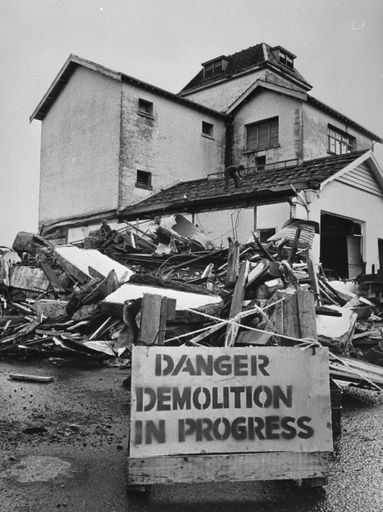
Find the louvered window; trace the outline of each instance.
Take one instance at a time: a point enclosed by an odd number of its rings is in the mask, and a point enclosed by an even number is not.
[[[247,151],[257,151],[267,149],[273,147],[278,146],[279,140],[278,131],[279,133],[279,122],[278,117],[277,117],[250,124],[246,126],[246,136],[247,140],[246,147]]]

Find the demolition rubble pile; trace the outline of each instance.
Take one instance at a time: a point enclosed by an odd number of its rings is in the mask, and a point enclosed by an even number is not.
[[[129,364],[132,344],[154,344],[204,346],[298,345],[312,351],[319,343],[330,348],[330,370],[334,378],[374,389],[383,387],[383,345],[378,313],[380,306],[359,295],[355,283],[336,280],[329,281],[323,273],[315,274],[310,251],[315,232],[313,222],[292,220],[264,245],[254,234],[247,244],[242,245],[229,239],[229,249],[215,248],[202,232],[179,214],[166,219],[157,219],[148,227],[127,225],[123,230],[113,231],[106,222],[77,245],[56,245],[40,236],[22,232],[17,235],[12,249],[0,248],[0,357],[27,358],[39,357],[100,360],[115,359],[122,364]]]

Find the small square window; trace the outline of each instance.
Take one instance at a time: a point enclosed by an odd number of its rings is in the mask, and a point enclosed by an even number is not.
[[[214,135],[214,125],[210,123],[203,121],[202,122],[202,134],[209,137],[213,137]]]
[[[255,158],[255,164],[256,170],[264,170],[266,163],[266,156],[260,156]]]
[[[137,173],[135,187],[140,188],[152,189],[152,174],[149,172],[138,170],[137,169]]]
[[[268,228],[266,229],[261,229],[257,230],[259,239],[261,243],[267,243],[267,241],[270,237],[274,235],[276,231],[275,228]]]
[[[141,98],[139,98],[138,101],[138,112],[141,114],[152,117],[153,115],[153,103],[148,101]]]

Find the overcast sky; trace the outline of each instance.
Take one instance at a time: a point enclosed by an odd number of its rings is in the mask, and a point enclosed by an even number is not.
[[[19,230],[37,231],[40,143],[40,121],[29,122],[29,117],[70,53],[75,54],[177,93],[200,69],[200,63],[223,54],[230,54],[261,42],[284,47],[296,55],[296,67],[313,87],[312,95],[383,137],[383,0],[43,0],[0,0],[0,59],[1,69],[0,92],[0,245],[10,245]],[[375,152],[383,167],[383,151],[380,146]]]

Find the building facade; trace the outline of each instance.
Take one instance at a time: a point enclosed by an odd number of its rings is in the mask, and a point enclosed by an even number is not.
[[[341,273],[351,275],[348,260],[353,259],[359,267],[378,263],[376,238],[381,236],[366,205],[373,204],[376,211],[383,214],[381,169],[370,151],[381,138],[312,96],[312,87],[295,67],[295,55],[280,46],[273,47],[263,43],[228,56],[220,56],[203,63],[198,73],[177,95],[127,75],[71,55],[30,118],[42,121],[40,197],[39,226],[43,233],[67,238],[68,242],[80,239],[106,218],[114,223],[131,217],[130,211],[142,216],[152,197],[161,197],[162,191],[184,183],[206,181],[211,189],[213,180],[222,180],[224,167],[233,164],[244,164],[246,175],[261,174],[266,182],[273,172],[273,191],[279,179],[301,194],[310,189],[293,179],[309,163],[322,159],[326,169],[328,162],[335,175],[336,159],[355,154],[354,162],[362,158],[355,168],[344,167],[345,172],[325,188],[315,187],[309,212],[300,212],[298,199],[287,192],[283,198],[265,192],[258,181],[245,195],[237,196],[239,203],[233,206],[222,194],[208,196],[203,206],[190,202],[186,186],[183,195],[184,210],[221,245],[233,225],[237,230],[236,235],[243,243],[254,229],[263,237],[277,230],[291,215],[308,215],[323,226],[322,247],[317,243],[317,261],[324,258],[331,240],[330,230],[344,233],[338,248],[355,255],[343,261]],[[310,166],[316,173],[324,167]],[[346,198],[353,198],[353,205],[348,205]],[[161,207],[148,210],[161,213]],[[322,183],[318,174],[316,183]]]

